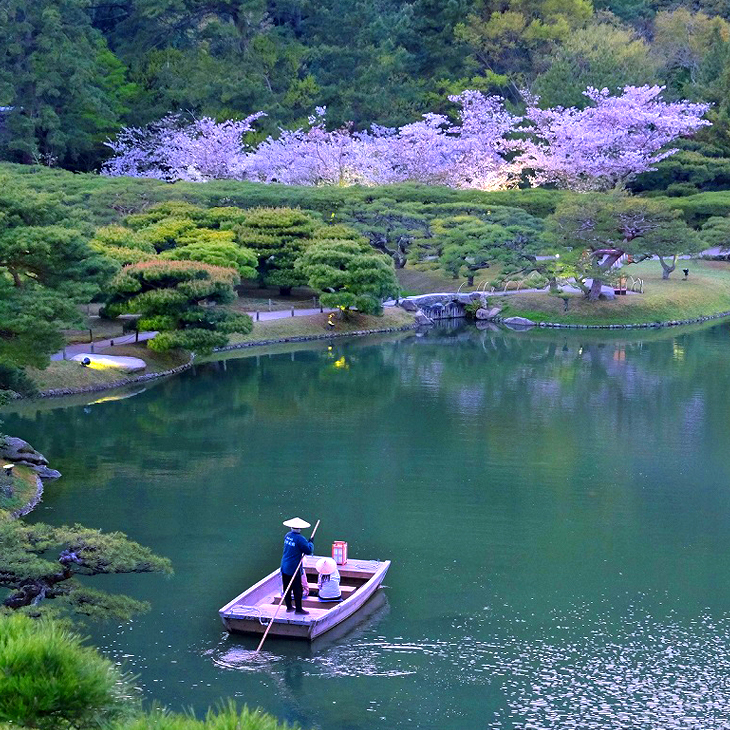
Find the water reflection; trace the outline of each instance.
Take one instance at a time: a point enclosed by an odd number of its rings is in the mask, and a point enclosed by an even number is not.
[[[130,398],[93,405],[25,404],[4,416],[6,429],[38,445],[64,474],[33,518],[123,530],[173,559],[177,574],[169,581],[157,576],[108,577],[110,587],[152,602],[152,612],[128,625],[95,631],[94,640],[138,675],[149,694],[175,707],[202,708],[231,695],[307,726],[341,730],[380,728],[604,728],[730,728],[727,648],[730,643],[730,436],[729,327],[720,325],[689,330],[509,333],[453,327],[391,340],[325,343],[206,364]],[[393,560],[386,601],[362,623],[308,646],[272,640],[258,663],[249,660],[256,641],[221,633],[216,609],[274,568],[280,556],[280,521],[296,513],[323,518],[317,546],[325,551],[333,539],[348,539],[352,556]]]

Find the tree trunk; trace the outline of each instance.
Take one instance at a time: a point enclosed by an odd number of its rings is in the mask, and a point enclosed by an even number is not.
[[[469,274],[467,277],[467,286],[473,286],[474,282],[474,274]]]
[[[600,273],[608,272],[624,252],[613,252],[608,255],[603,263],[598,266],[594,267],[594,271],[597,269]],[[604,280],[601,278],[594,276],[590,289],[587,296],[588,300],[593,302],[598,300],[601,294],[601,290]]]
[[[602,284],[603,286],[603,280],[596,277],[594,277],[587,297],[589,301],[593,302],[598,300],[601,294]]]
[[[667,281],[670,277],[670,274],[676,269],[677,255],[678,254],[674,254],[671,265],[667,264],[664,259],[663,256],[659,255],[659,260],[661,264],[663,271],[662,278]]]
[[[399,253],[396,249],[392,249],[388,247],[386,238],[382,236],[372,236],[370,240],[371,245],[376,249],[392,257],[394,260],[396,268],[402,268],[402,266],[398,266]],[[402,265],[405,266],[405,260]]]

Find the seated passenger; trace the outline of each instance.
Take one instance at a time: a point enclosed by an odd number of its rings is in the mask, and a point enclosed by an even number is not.
[[[341,600],[340,582],[340,576],[335,561],[331,558],[320,558],[316,564],[316,568],[319,574],[318,581],[318,587],[319,599],[322,601],[337,601]]]

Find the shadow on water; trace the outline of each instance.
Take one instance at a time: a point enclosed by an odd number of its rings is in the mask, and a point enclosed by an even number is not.
[[[269,670],[282,662],[293,659],[321,660],[325,654],[336,655],[338,648],[343,641],[353,642],[374,631],[377,626],[388,614],[390,609],[385,592],[381,589],[355,614],[312,642],[276,637],[268,637],[261,653],[263,661],[254,661],[252,655],[261,637],[226,633],[217,646],[206,653],[216,665],[228,670],[245,671]]]

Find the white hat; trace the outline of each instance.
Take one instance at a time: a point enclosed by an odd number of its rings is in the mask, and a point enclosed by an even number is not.
[[[311,526],[308,522],[298,517],[296,517],[283,522],[283,525],[289,527],[293,529],[302,529],[307,528]]]
[[[337,568],[335,561],[331,558],[327,557],[323,557],[318,560],[316,564],[316,569],[318,573],[325,575],[329,575],[333,573]]]

